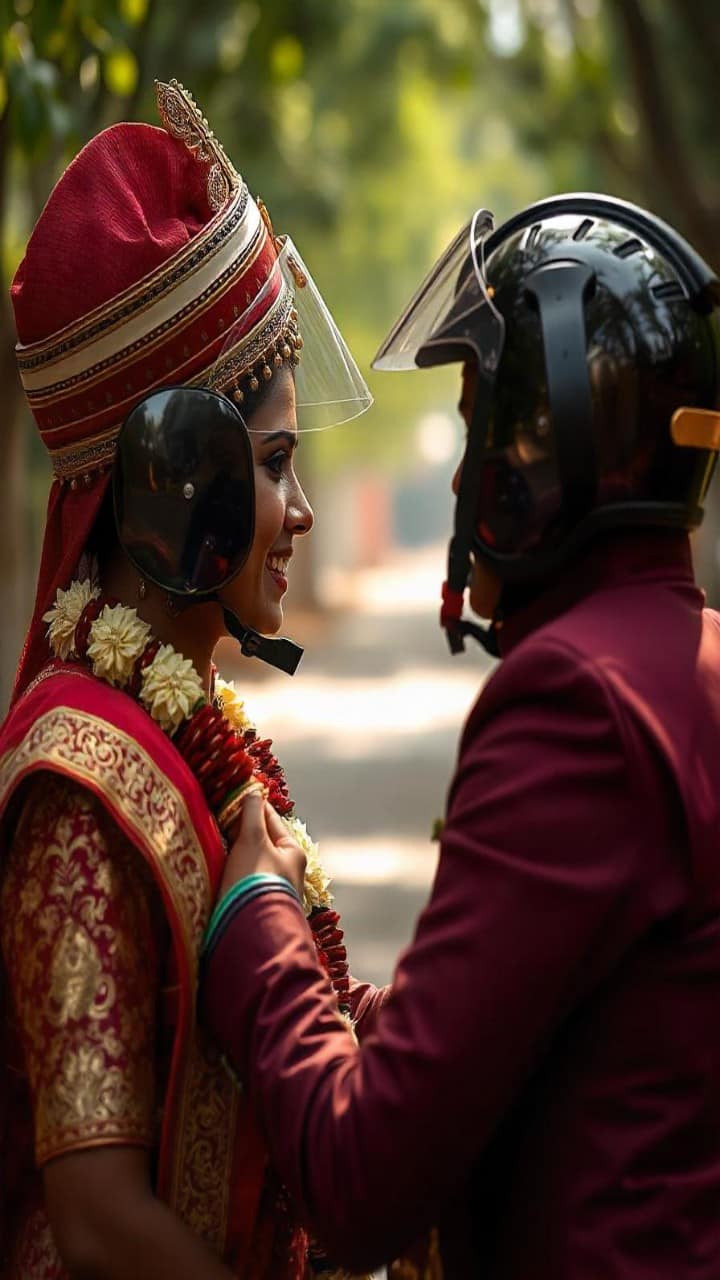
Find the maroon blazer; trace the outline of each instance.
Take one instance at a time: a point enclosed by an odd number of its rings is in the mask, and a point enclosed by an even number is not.
[[[720,1275],[720,617],[702,608],[684,535],[651,534],[616,540],[588,556],[580,569],[505,626],[504,659],[477,701],[464,731],[432,895],[371,1034],[357,1050],[339,1024],[303,918],[289,898],[267,895],[246,906],[223,937],[208,966],[204,996],[205,1016],[255,1098],[280,1173],[337,1259],[357,1269],[394,1256],[427,1225],[438,1223],[445,1280],[716,1280]]]

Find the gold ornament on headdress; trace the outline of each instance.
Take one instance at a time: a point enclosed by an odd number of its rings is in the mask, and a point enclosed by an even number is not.
[[[190,94],[175,78],[168,83],[156,81],[156,101],[162,125],[170,135],[182,141],[199,162],[208,164],[207,187],[208,202],[214,213],[221,210],[241,184],[242,180]]]
[[[298,313],[292,306],[292,297],[285,291],[280,299],[280,305],[268,319],[261,334],[245,335],[229,353],[222,353],[214,369],[201,375],[201,383],[233,397],[238,406],[245,401],[245,392],[240,384],[245,383],[251,394],[257,394],[263,382],[269,382],[284,362],[294,367],[299,363],[303,340],[298,329]],[[161,121],[168,134],[182,142],[199,162],[208,165],[207,184],[208,203],[214,212],[220,212],[242,185],[242,179],[213,133],[189,92],[175,78],[167,83],[156,81],[156,100]],[[276,236],[266,204],[259,197],[255,203],[277,253],[282,251],[286,236]],[[287,263],[298,288],[305,287],[308,281],[299,263],[291,254]],[[246,298],[249,307],[253,299],[248,291]]]

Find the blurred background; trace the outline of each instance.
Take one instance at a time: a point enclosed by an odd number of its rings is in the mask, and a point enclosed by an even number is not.
[[[294,682],[239,659],[228,645],[218,657],[224,674],[235,679],[263,733],[274,738],[300,812],[321,845],[335,880],[356,973],[385,981],[427,893],[436,857],[429,830],[443,807],[461,723],[490,666],[476,651],[451,661],[435,618],[450,518],[449,482],[460,451],[457,371],[373,376],[368,365],[380,340],[435,257],[479,204],[499,218],[556,190],[602,190],[644,203],[680,228],[708,260],[720,268],[720,151],[717,138],[717,80],[720,63],[720,7],[717,0],[342,0],[39,0],[0,0],[0,237],[4,283],[0,311],[0,707],[5,707],[31,604],[50,471],[25,409],[15,371],[13,323],[6,290],[31,229],[61,169],[92,134],[120,119],[156,120],[152,81],[176,77],[190,89],[252,191],[266,200],[277,232],[293,234],[376,396],[375,408],[359,421],[303,440],[297,463],[316,511],[316,529],[293,564],[285,630],[308,647]],[[718,494],[696,548],[699,576],[714,602],[720,598]]]

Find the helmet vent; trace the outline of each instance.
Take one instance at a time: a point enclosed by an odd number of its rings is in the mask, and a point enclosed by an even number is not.
[[[626,259],[634,255],[639,251],[643,250],[644,246],[640,240],[634,237],[626,241],[613,250],[614,255],[622,259]]]
[[[663,300],[672,300],[684,298],[685,294],[683,287],[678,281],[666,281],[652,287],[651,292],[655,298]]]
[[[594,221],[589,218],[585,218],[578,226],[573,234],[573,241],[579,241],[584,240],[592,229],[594,225]]]
[[[535,246],[541,231],[542,227],[541,223],[534,223],[529,229],[526,235],[523,248],[527,249]]]

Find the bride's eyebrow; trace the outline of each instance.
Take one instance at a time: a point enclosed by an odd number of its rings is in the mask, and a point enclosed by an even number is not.
[[[296,448],[299,442],[298,433],[288,428],[286,429],[281,429],[263,436],[261,442],[264,445],[281,439],[285,440],[290,448]]]

